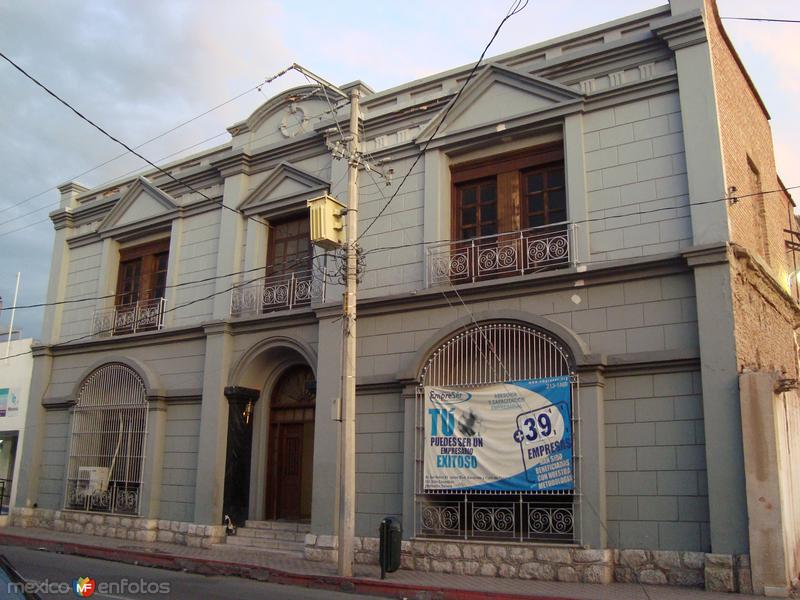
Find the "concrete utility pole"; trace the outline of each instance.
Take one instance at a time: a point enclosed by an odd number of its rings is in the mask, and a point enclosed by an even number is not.
[[[349,135],[351,139],[349,156],[348,197],[346,219],[346,289],[343,302],[343,344],[341,410],[342,417],[340,432],[340,483],[338,545],[338,575],[349,577],[353,575],[355,519],[355,447],[356,387],[356,313],[358,260],[356,246],[358,227],[358,204],[359,132],[360,110],[358,88],[350,91],[351,106]]]
[[[360,118],[359,89],[354,87],[348,94],[351,102],[348,162],[348,201],[346,210],[346,237],[344,244],[346,255],[346,288],[343,300],[343,326],[341,396],[339,411],[341,425],[339,440],[339,467],[340,473],[338,536],[338,573],[342,576],[352,576],[354,556],[355,510],[355,452],[356,380],[356,312],[358,255],[355,247],[358,234],[358,172],[360,161],[360,144],[359,140]],[[333,223],[326,224],[328,218],[312,209],[312,215],[319,215],[311,218],[312,241],[328,249],[342,246],[341,236],[327,229]],[[288,69],[293,69],[346,99],[347,93],[294,62]],[[309,201],[309,206],[322,202],[317,208],[323,209],[328,201],[335,201],[327,196]],[[337,218],[343,214],[336,208]],[[329,211],[335,207],[329,204]],[[315,232],[316,226],[321,230]],[[341,206],[337,201],[336,207]]]

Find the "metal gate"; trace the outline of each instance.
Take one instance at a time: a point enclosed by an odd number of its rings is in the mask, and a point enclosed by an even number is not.
[[[82,384],[74,409],[64,505],[66,509],[134,515],[139,513],[147,424],[147,401],[145,385],[137,373],[123,364],[109,363],[92,372]]]
[[[572,465],[576,484],[576,491],[548,491],[535,494],[491,491],[460,493],[438,490],[424,490],[424,445],[424,386],[459,387],[475,387],[512,381],[569,375],[572,382],[572,429],[575,440],[579,440],[580,417],[577,412],[579,387],[572,357],[561,341],[536,328],[514,322],[489,322],[468,327],[447,341],[430,355],[420,374],[416,406],[415,485],[414,519],[416,536],[487,540],[557,542],[573,543],[580,539],[576,518],[580,479],[579,452],[575,452]]]

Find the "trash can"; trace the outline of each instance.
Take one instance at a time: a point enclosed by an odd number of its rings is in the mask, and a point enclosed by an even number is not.
[[[386,517],[381,521],[379,529],[379,562],[381,570],[381,579],[385,579],[385,573],[395,572],[400,567],[401,559],[401,550],[402,528],[400,520],[394,517]]]

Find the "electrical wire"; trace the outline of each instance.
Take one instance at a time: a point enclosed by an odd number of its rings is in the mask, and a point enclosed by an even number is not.
[[[478,60],[472,68],[464,82],[445,109],[442,115],[434,118],[439,119],[434,131],[417,154],[411,166],[401,180],[399,185],[377,214],[364,230],[360,232],[356,240],[356,243],[365,235],[388,208],[391,203],[396,197],[413,170],[427,150],[429,145],[445,121],[447,116],[454,106],[482,63],[487,52],[499,33],[504,24],[511,18],[526,8],[530,0],[515,0],[505,17],[501,20],[486,46],[484,48]]]
[[[468,314],[474,326],[481,334],[487,347],[491,350],[494,357],[502,367],[506,377],[506,381],[500,383],[508,390],[508,380],[510,377],[508,369],[505,364],[496,351],[494,346],[478,323],[471,308],[465,303],[458,290],[448,279],[448,283],[452,291]],[[586,495],[580,493],[580,501],[587,503],[595,515],[599,524],[604,531],[607,537],[612,537],[608,529],[606,524],[598,511]],[[639,585],[647,600],[651,600],[651,597],[635,568],[629,563],[626,566],[630,568],[636,582]],[[486,357],[482,349],[471,336],[470,339],[482,356]],[[448,297],[444,289],[440,291],[450,307],[454,308]],[[531,408],[525,397],[520,397],[529,410]],[[578,424],[580,419],[575,418],[573,410],[573,420]],[[622,556],[621,561],[623,564],[628,561]],[[576,435],[574,426],[572,429],[572,435]],[[575,464],[573,463],[572,468],[574,477]],[[580,457],[573,457],[573,461],[580,459]],[[572,491],[574,495],[578,495],[576,491]]]
[[[171,133],[231,103],[256,90],[261,91],[262,86],[268,82],[267,77],[265,80],[255,86],[248,89],[219,104],[208,109],[174,126],[166,131],[148,139],[133,148],[138,149]],[[68,178],[67,181],[73,181],[121,158],[128,155],[128,152],[124,152],[74,176]],[[57,186],[51,186],[49,188],[10,205],[0,208],[0,214],[16,207],[20,206],[57,188]]]
[[[127,144],[111,134],[102,127],[87,117],[26,71],[3,53],[0,51],[0,56],[31,81],[83,120],[101,133],[133,154],[170,179],[209,201],[217,204],[221,207],[260,223],[257,219],[248,215],[237,209],[226,205],[223,200],[217,201],[211,198],[201,191],[196,189],[190,184],[176,177],[169,172],[160,167]],[[265,83],[270,83],[294,67],[290,66],[270,78],[265,79]]]
[[[198,146],[202,145],[218,137],[228,134],[227,130],[206,139],[173,152],[157,160],[160,162]],[[53,203],[39,207],[31,211],[7,220],[2,223],[5,225],[14,221],[39,213],[42,209],[55,208],[59,206],[59,200]],[[51,218],[47,217],[4,232],[0,232],[0,237],[13,234],[24,230],[44,222],[48,222]],[[117,176],[95,186],[94,189],[100,189],[129,175],[141,172],[141,168],[137,167],[121,175]],[[308,117],[309,121],[319,118],[331,112],[330,110],[325,110]],[[251,145],[266,138],[270,137],[273,133],[269,133],[253,139],[247,143]]]
[[[222,294],[227,293],[237,288],[242,287],[259,281],[264,278],[261,276],[244,282],[234,284],[227,288],[193,300],[163,311],[162,314],[167,314],[203,301],[208,300]],[[48,345],[47,349],[66,346],[85,339],[94,338],[104,333],[113,333],[114,327],[109,328],[96,331],[78,337]],[[7,356],[6,359],[31,354],[34,350],[30,350]],[[298,261],[291,262],[283,266],[289,267],[300,263],[301,259],[296,260]]]
[[[160,162],[198,146],[202,145],[226,134],[228,132],[222,132],[215,135],[166,155],[157,161]],[[60,201],[57,200],[45,206],[41,206],[30,211],[4,221],[3,226],[13,222],[38,213],[43,209],[56,208],[60,205]],[[111,183],[127,176],[141,171],[141,167],[137,167],[129,171],[100,184],[95,188],[101,188]],[[49,217],[30,223],[18,228],[4,232],[0,232],[0,237],[16,232],[39,223],[50,221]]]
[[[163,289],[171,289],[199,285],[220,279],[241,275],[264,270],[268,270],[274,267],[286,267],[287,263],[272,263],[250,269],[238,271],[170,285],[166,285]],[[39,308],[51,306],[55,306],[102,300],[110,298],[115,298],[120,294],[107,294],[107,295],[87,297],[53,302],[45,302],[26,305],[19,305],[15,307],[9,306],[0,307],[0,312],[14,309],[18,310]],[[312,261],[312,266],[315,266],[313,260],[320,257],[332,257],[335,255],[325,252],[313,256],[309,255],[303,255],[288,264],[302,264],[303,261]],[[153,272],[141,274],[141,278],[147,277],[153,274]],[[139,292],[146,294],[154,290],[152,289],[146,289]]]
[[[614,219],[647,214],[669,210],[677,210],[683,208],[690,208],[725,201],[732,202],[736,202],[740,199],[776,193],[784,193],[790,190],[800,188],[800,185],[795,185],[773,190],[738,195],[731,197],[726,197],[703,201],[692,202],[682,206],[674,206],[657,208],[599,217],[593,217],[585,219],[565,222],[568,225],[575,225],[609,220]],[[424,241],[392,246],[380,247],[364,251],[366,255],[375,252],[379,252],[405,248],[423,245],[430,245],[444,243],[450,243],[463,242],[466,240],[449,240]]]
[[[729,20],[750,21],[763,22],[786,23],[800,23],[800,20],[786,19],[763,18],[745,17],[734,17],[724,16],[720,19]]]

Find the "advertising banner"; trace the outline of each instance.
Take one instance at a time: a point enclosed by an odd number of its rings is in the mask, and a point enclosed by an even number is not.
[[[424,490],[481,491],[517,491],[533,493],[551,490],[574,490],[572,461],[571,384],[569,376],[517,381],[472,388],[456,388],[424,387],[425,411]]]

